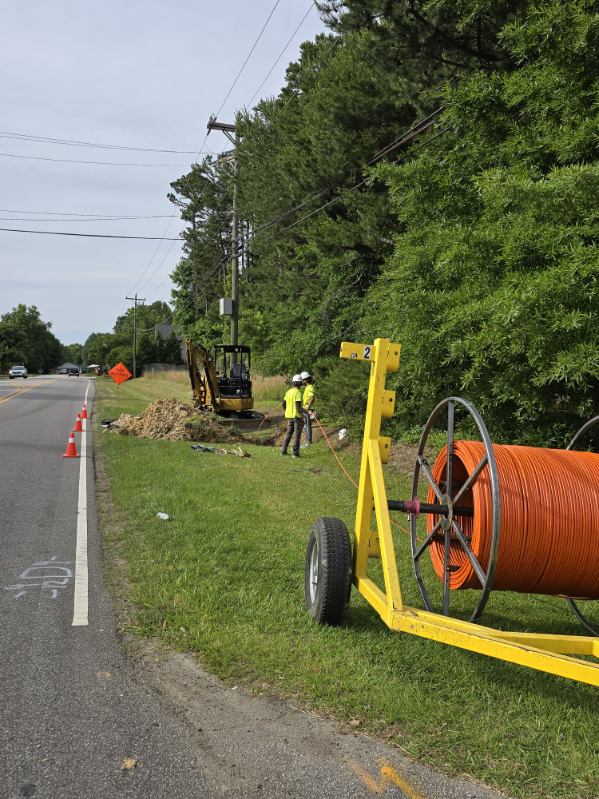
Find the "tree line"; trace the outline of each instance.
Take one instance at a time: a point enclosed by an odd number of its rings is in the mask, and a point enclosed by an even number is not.
[[[12,365],[23,364],[32,372],[51,372],[62,362],[70,362],[78,365],[97,364],[108,369],[122,361],[131,371],[133,368],[133,309],[118,317],[112,332],[90,334],[84,344],[78,343],[63,345],[52,332],[52,323],[43,321],[37,307],[20,304],[0,317],[0,372],[6,372]],[[158,301],[149,305],[137,306],[137,365],[140,370],[148,363],[157,362],[177,365],[182,363],[181,346],[173,331],[165,336],[159,327],[172,320],[172,312],[168,304]]]
[[[592,0],[406,0],[331,0],[317,4],[329,31],[302,45],[300,59],[289,65],[281,92],[236,115],[241,140],[236,153],[241,224],[238,243],[231,245],[231,211],[235,161],[209,156],[172,184],[171,197],[186,224],[184,254],[173,275],[175,320],[180,330],[208,343],[227,337],[227,329],[218,314],[217,299],[229,291],[228,259],[237,251],[241,266],[240,338],[252,346],[260,371],[289,373],[308,367],[320,377],[322,398],[331,417],[359,410],[365,391],[362,371],[337,359],[339,341],[387,337],[402,343],[402,363],[397,378],[397,423],[404,427],[421,424],[437,401],[451,393],[466,396],[478,406],[496,438],[558,444],[598,407],[599,389],[598,259],[597,255],[599,164],[597,159],[599,18]],[[413,127],[433,114],[431,124],[418,136]]]
[[[168,304],[160,300],[148,305],[138,305],[136,312],[136,361],[138,372],[147,364],[152,363],[182,364],[181,344],[173,331],[165,336],[160,327],[171,323],[173,314]],[[95,332],[89,335],[82,347],[82,356],[86,363],[96,363],[103,367],[110,368],[120,362],[133,372],[133,339],[134,309],[132,307],[117,318],[112,332]]]

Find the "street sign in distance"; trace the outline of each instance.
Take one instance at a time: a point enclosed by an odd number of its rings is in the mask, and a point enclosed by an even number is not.
[[[120,362],[108,371],[108,374],[113,380],[118,385],[132,378],[132,374],[122,362]]]

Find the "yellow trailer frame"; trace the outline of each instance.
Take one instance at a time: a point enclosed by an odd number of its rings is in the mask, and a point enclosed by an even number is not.
[[[400,359],[400,345],[385,339],[376,339],[372,345],[342,342],[340,358],[370,362],[370,378],[364,432],[355,526],[355,542],[353,554],[353,583],[390,629],[411,634],[599,687],[599,664],[575,656],[599,658],[599,641],[597,637],[503,631],[404,605],[392,534],[383,466],[390,459],[391,439],[380,434],[382,417],[392,417],[395,406],[395,392],[385,388],[387,373],[398,371]],[[384,590],[368,577],[368,564],[371,557],[381,558]],[[376,522],[373,529],[373,510]]]

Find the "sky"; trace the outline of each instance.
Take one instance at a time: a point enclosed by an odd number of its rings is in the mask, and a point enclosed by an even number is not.
[[[172,0],[168,3],[153,0],[105,0],[101,3],[84,0],[30,0],[26,3],[4,3],[0,38],[0,228],[159,237],[159,241],[86,238],[0,231],[0,315],[21,303],[36,305],[62,344],[83,343],[91,332],[108,332],[130,303],[124,298],[137,294],[148,302],[170,299],[170,274],[182,254],[177,238],[183,226],[166,197],[170,182],[188,171],[202,149],[217,153],[231,148],[226,138],[216,130],[205,140],[207,119],[222,106],[218,119],[233,122],[236,110],[247,106],[297,27],[304,20],[254,101],[279,92],[288,63],[298,57],[300,44],[325,29],[310,0]],[[33,141],[23,136],[113,145],[118,149]],[[273,8],[274,12],[229,97],[224,100]],[[148,152],[124,147],[187,151],[183,153]],[[97,220],[103,216],[152,217],[144,219]],[[111,162],[118,165],[70,163],[74,160]]]

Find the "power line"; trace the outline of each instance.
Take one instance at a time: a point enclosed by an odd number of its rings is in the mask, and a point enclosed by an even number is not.
[[[165,262],[174,247],[177,240],[174,240],[164,255],[162,259],[158,265],[150,275],[141,285],[138,290],[140,290],[147,286],[152,281],[155,276],[159,271]]]
[[[405,132],[376,153],[366,164],[373,165],[400,147],[408,143],[414,138],[421,135],[434,125],[438,114],[443,110],[441,106],[424,119],[414,124]],[[277,217],[255,228],[254,235],[271,227],[320,196],[328,192],[342,187],[337,186],[323,189],[305,200],[293,208],[286,211]],[[445,128],[425,143],[413,148],[412,153],[448,129]],[[318,210],[322,210],[340,198],[337,197],[321,206]],[[363,183],[363,181],[349,189],[350,191]],[[312,213],[303,218],[308,218]]]
[[[148,152],[194,155],[197,151],[188,151],[176,149],[156,148],[151,148],[121,145],[98,143],[79,140],[64,139],[23,133],[4,131],[0,131],[0,138],[4,138],[16,140],[45,143],[69,146],[85,147],[116,150]]]
[[[262,36],[280,1],[276,0],[248,54],[234,80],[230,88],[213,117],[217,118],[224,106],[230,96]],[[159,241],[152,254],[141,275],[136,282],[136,287],[142,281],[153,261],[161,245],[161,241]],[[208,128],[204,140],[196,157],[195,163],[197,163],[198,159],[206,144],[210,131]],[[165,228],[163,238],[163,240],[176,214],[176,208]],[[158,271],[156,268],[152,274],[152,278]],[[164,264],[165,256],[160,265]]]
[[[9,232],[61,236],[88,238],[123,239],[148,240],[159,240],[178,241],[182,240],[178,238],[173,238],[145,236],[128,235],[106,234],[80,233],[61,231],[46,231],[27,229],[16,229],[4,227],[0,227],[0,231]]]
[[[414,138],[430,129],[435,124],[437,115],[443,109],[439,108],[426,118],[415,123],[403,134],[381,149],[368,161],[366,165],[374,164],[394,150],[408,143]],[[286,211],[277,218],[266,223],[255,230],[265,230],[276,224],[295,210],[305,205],[318,196],[328,191],[340,190],[346,193],[352,192],[363,185],[369,180],[368,176],[348,188],[340,186],[327,188],[322,190],[297,206],[293,209]],[[263,240],[269,241],[341,200],[344,194],[339,194],[304,216],[267,237]],[[446,126],[420,144],[410,150],[402,160],[406,158],[414,152],[426,146],[449,130],[449,126]],[[204,281],[197,289],[206,289],[211,278],[231,255],[226,255],[204,277]],[[245,245],[237,249],[236,256],[243,252]]]
[[[164,163],[118,162],[112,162],[89,160],[67,159],[27,155],[4,153],[0,153],[0,157],[19,159],[45,161],[51,162],[96,165],[122,166],[129,167],[184,167],[188,164]]]
[[[149,219],[168,218],[168,214],[142,216],[138,215],[123,215],[98,213],[88,214],[73,212],[65,212],[41,210],[6,209],[0,209],[0,213],[23,214],[41,215],[66,216],[70,217],[93,218],[128,219]]]
[[[138,221],[157,218],[163,218],[165,217],[141,216],[128,216],[106,217],[95,217],[91,216],[86,218],[70,218],[59,220],[53,217],[49,218],[9,217],[0,216],[0,221],[13,221],[40,222],[54,222],[59,221],[65,223],[107,222],[117,222],[126,220],[131,221]]]
[[[134,288],[140,284],[155,258],[161,245],[161,243],[177,213],[177,208],[175,208],[172,213],[164,229],[163,236],[159,241],[154,250],[150,258],[136,282]],[[173,248],[173,244],[171,246],[161,261],[158,267],[154,269],[150,277],[143,284],[143,286],[147,286],[148,282],[153,279],[166,260]],[[208,128],[204,139],[196,158],[195,163],[196,163],[205,145],[211,129]],[[224,198],[217,209],[217,213],[219,210]]]
[[[216,119],[217,118],[235,87],[249,60],[261,38],[274,12],[279,4],[280,0],[276,0],[276,1],[261,29],[248,54],[240,69],[224,99],[215,115]]]
[[[312,1],[307,10],[288,40],[284,47],[271,67],[269,71],[253,95],[248,104],[250,106],[272,73],[278,63],[308,16],[314,5]]]

